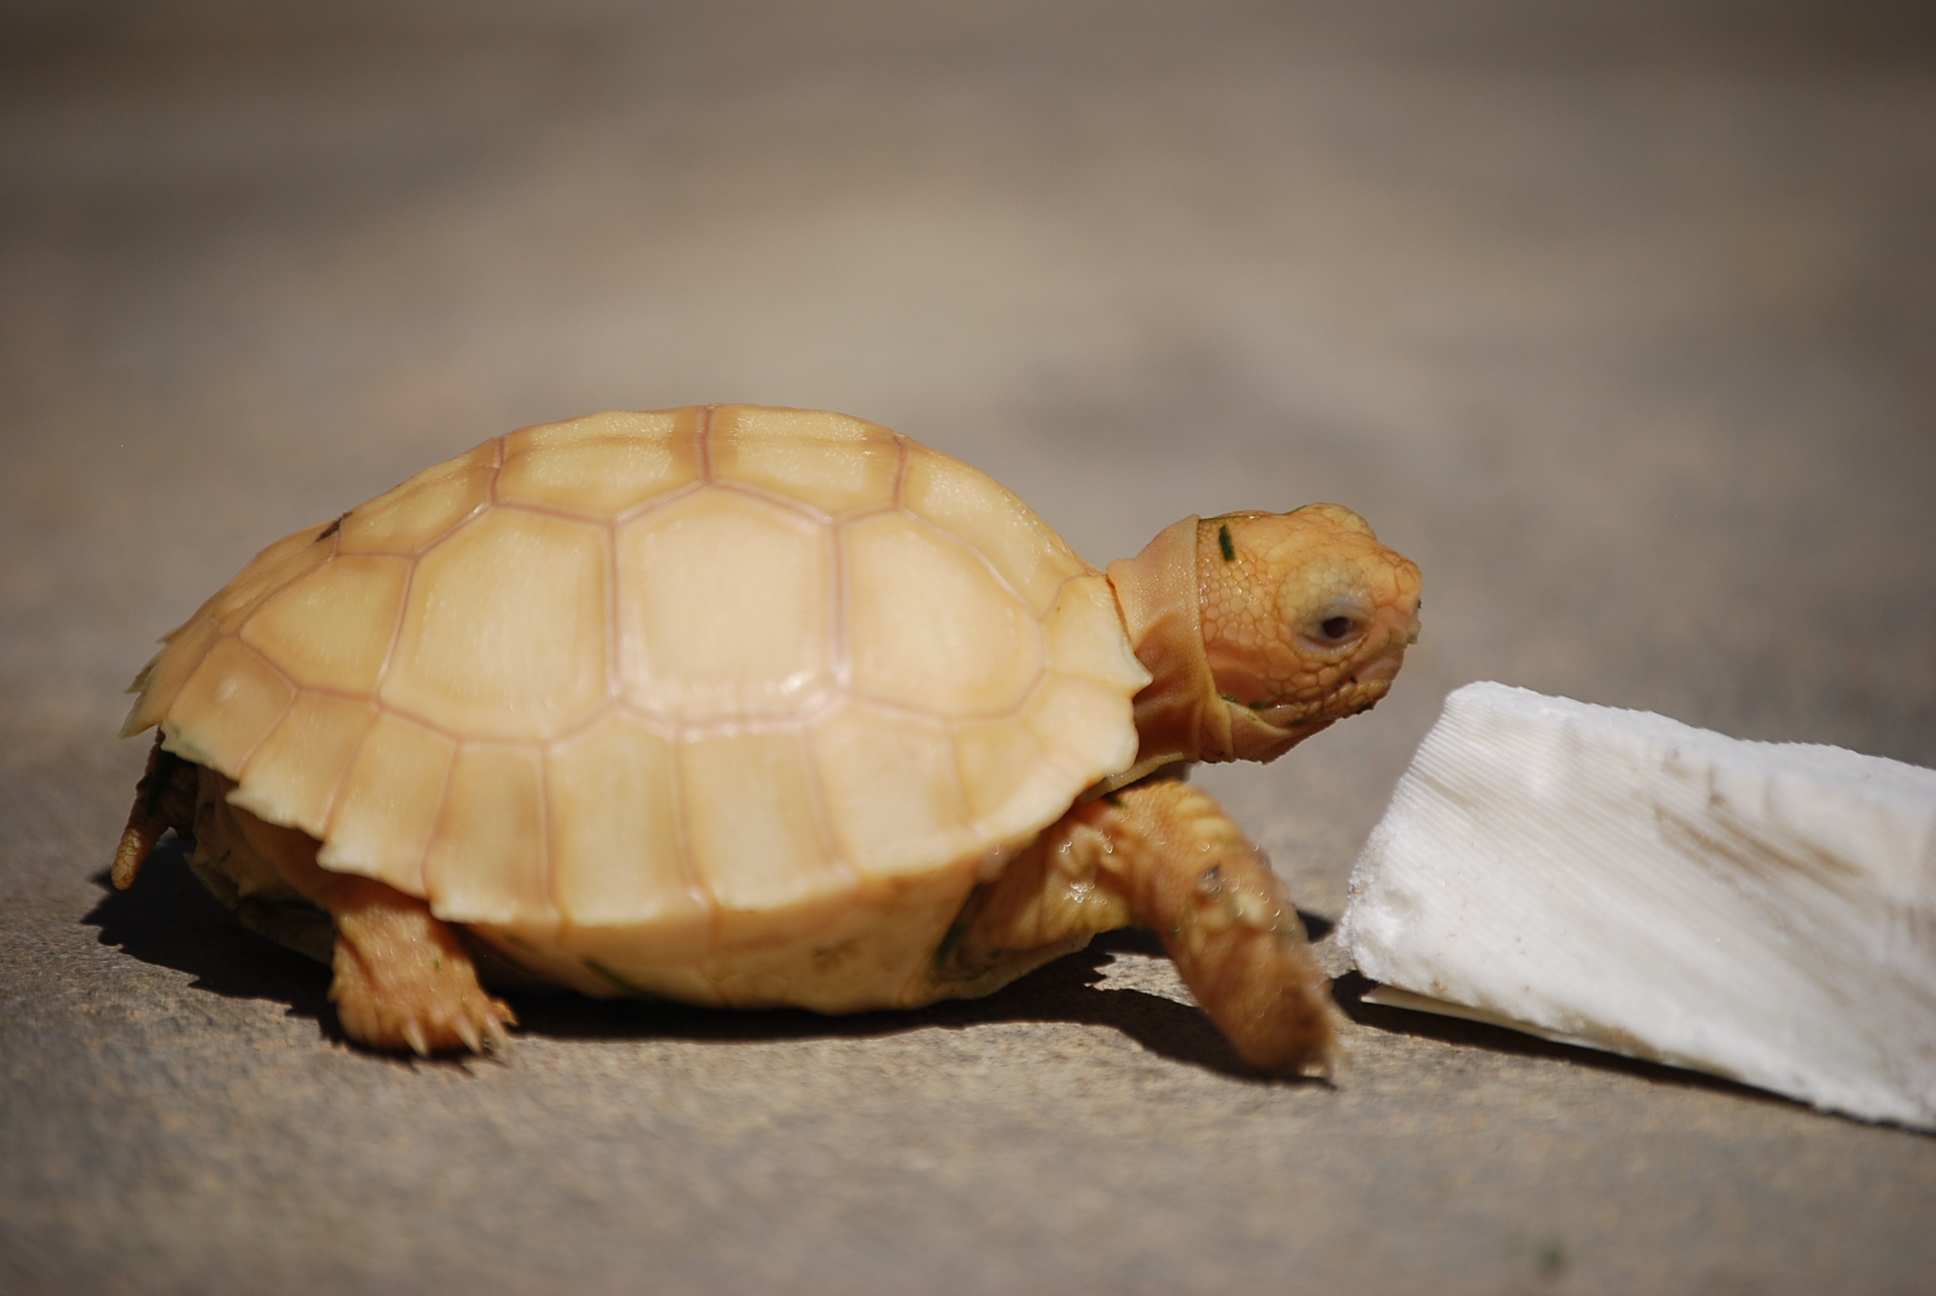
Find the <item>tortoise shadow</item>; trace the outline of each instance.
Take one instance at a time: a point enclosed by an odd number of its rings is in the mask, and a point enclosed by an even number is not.
[[[658,1039],[716,1043],[748,1043],[783,1040],[884,1038],[929,1029],[963,1030],[994,1024],[1030,1022],[1101,1026],[1117,1030],[1157,1056],[1234,1078],[1272,1081],[1244,1062],[1199,1008],[1132,988],[1098,988],[1117,952],[1167,958],[1157,936],[1126,930],[1099,936],[1084,950],[1052,962],[984,999],[944,1001],[921,1008],[827,1016],[800,1009],[724,1011],[669,1002],[638,1000],[595,1000],[571,994],[524,995],[513,1000],[524,1033],[560,1039]]]
[[[1159,937],[1149,932],[1122,931],[1101,935],[1085,950],[1058,960],[984,999],[944,1001],[924,1008],[829,1016],[796,1009],[725,1011],[661,1001],[597,1000],[568,992],[506,994],[518,1016],[521,1035],[567,1040],[668,1040],[727,1044],[835,1038],[883,1038],[926,1029],[960,1030],[1001,1023],[1054,1022],[1114,1028],[1160,1057],[1234,1078],[1277,1083],[1325,1083],[1263,1076],[1242,1060],[1199,1008],[1132,988],[1099,989],[1106,967],[1118,953],[1167,958]],[[314,1021],[325,1038],[347,1043],[327,998],[330,970],[243,928],[188,870],[186,845],[171,834],[158,845],[129,891],[116,891],[104,870],[92,879],[105,893],[80,922],[98,929],[97,940],[140,961],[190,974],[195,988],[226,997],[282,1003],[288,1016]],[[1305,914],[1306,923],[1317,929],[1324,920]]]
[[[203,887],[187,866],[188,845],[170,833],[156,846],[129,891],[115,890],[106,869],[90,878],[104,893],[80,923],[98,928],[97,941],[150,965],[170,968],[193,976],[192,988],[235,999],[251,999],[283,1003],[287,1016],[315,1021],[327,1039],[346,1042],[327,997],[330,969],[244,929],[233,914]]]
[[[1160,938],[1149,931],[1123,930],[1098,936],[1086,950],[1053,962],[985,999],[945,1001],[920,1009],[828,1016],[797,1009],[733,1012],[659,1001],[597,1000],[566,992],[507,995],[520,1019],[520,1034],[563,1040],[659,1040],[736,1044],[836,1038],[885,1038],[926,1029],[960,1030],[1005,1023],[1052,1022],[1109,1027],[1168,1060],[1244,1081],[1323,1085],[1328,1080],[1263,1076],[1243,1061],[1199,1008],[1132,988],[1098,988],[1116,954],[1167,958]],[[244,929],[188,870],[186,845],[171,834],[160,843],[128,892],[115,891],[105,870],[92,877],[104,894],[80,922],[98,928],[98,941],[151,965],[170,968],[194,976],[192,987],[229,998],[282,1003],[287,1016],[315,1022],[325,1040],[348,1045],[328,999],[329,969]],[[1516,1056],[1552,1059],[1665,1084],[1724,1093],[1766,1104],[1809,1109],[1807,1105],[1724,1078],[1545,1039],[1478,1022],[1380,1005],[1363,1000],[1374,983],[1354,971],[1337,978],[1332,992],[1343,1013],[1358,1027]],[[1317,914],[1300,913],[1312,940],[1321,940],[1334,925]],[[419,1060],[365,1053],[372,1061],[408,1066],[426,1065]]]

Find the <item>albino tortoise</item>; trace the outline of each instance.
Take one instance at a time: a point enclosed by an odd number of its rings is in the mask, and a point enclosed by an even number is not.
[[[1266,759],[1384,696],[1417,629],[1418,570],[1338,505],[1178,521],[1136,557],[1097,572],[1007,490],[974,469],[874,424],[833,414],[725,405],[649,413],[608,413],[517,431],[425,472],[365,505],[271,545],[187,622],[139,676],[125,735],[161,726],[112,874],[125,888],[166,828],[194,838],[196,873],[254,929],[334,964],[331,996],[347,1036],[370,1047],[419,1052],[499,1046],[514,1015],[479,983],[538,978],[595,995],[638,994],[715,1005],[849,1012],[984,995],[1105,931],[1136,923],[1159,931],[1193,994],[1246,1060],[1289,1071],[1325,1063],[1334,1012],[1294,911],[1266,861],[1211,798],[1180,777],[1195,760]]]

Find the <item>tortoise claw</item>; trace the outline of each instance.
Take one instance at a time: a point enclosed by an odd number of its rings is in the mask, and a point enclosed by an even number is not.
[[[335,979],[331,992],[344,1031],[351,1039],[366,1046],[387,1051],[410,1051],[421,1057],[460,1050],[501,1052],[508,1043],[504,1028],[517,1020],[507,1005],[485,993],[470,958],[450,928],[431,914],[424,902],[373,880],[360,878],[341,884],[332,916],[336,924]]]

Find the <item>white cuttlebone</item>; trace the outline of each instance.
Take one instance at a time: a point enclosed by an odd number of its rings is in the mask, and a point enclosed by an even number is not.
[[[1832,747],[1741,741],[1649,713],[1597,706],[1482,682],[1451,693],[1355,865],[1338,938],[1384,1002],[1502,1024],[1531,1033],[1729,1077],[1857,1117],[1936,1129],[1936,771]]]

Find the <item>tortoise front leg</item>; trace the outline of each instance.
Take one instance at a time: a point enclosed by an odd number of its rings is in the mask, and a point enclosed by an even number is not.
[[[1210,795],[1180,780],[1162,779],[1134,785],[1072,810],[977,897],[950,963],[970,976],[978,964],[1017,950],[1080,944],[1089,934],[1135,924],[1158,931],[1193,996],[1246,1061],[1262,1069],[1294,1073],[1328,1066],[1337,1013],[1295,910],[1265,858]]]

